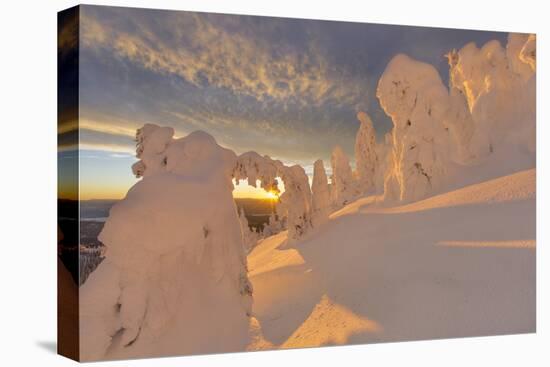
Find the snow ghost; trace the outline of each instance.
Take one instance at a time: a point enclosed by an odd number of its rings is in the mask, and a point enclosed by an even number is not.
[[[378,167],[379,163],[377,153],[376,136],[371,119],[365,112],[358,112],[357,117],[360,122],[360,127],[356,136],[355,147],[356,174],[358,187],[361,193],[364,194],[369,193],[375,189],[376,177],[378,173]]]
[[[82,356],[84,360],[104,358],[109,350],[109,357],[146,356],[185,352],[239,350],[239,335],[248,333],[248,318],[251,312],[252,288],[247,276],[247,267],[240,222],[232,195],[231,174],[236,162],[236,155],[231,151],[220,147],[211,136],[203,132],[194,132],[183,138],[173,139],[173,130],[147,124],[137,133],[137,156],[142,159],[132,167],[136,175],[144,177],[130,189],[124,199],[114,205],[99,239],[106,247],[105,259],[81,289],[82,345]],[[216,340],[225,340],[223,347]],[[227,340],[234,340],[233,346]]]
[[[241,226],[241,229],[243,237],[243,243],[245,250],[247,254],[255,247],[257,243],[260,238],[259,233],[250,227],[243,207],[239,212],[239,218]]]
[[[424,197],[442,185],[448,173],[450,158],[449,146],[451,142],[449,130],[444,124],[449,108],[449,95],[441,80],[437,71],[433,66],[412,59],[400,53],[391,60],[379,81],[377,95],[386,114],[391,117],[394,126],[392,130],[390,159],[385,176],[384,193],[387,200],[416,200]]]
[[[303,168],[297,164],[292,166],[284,168],[281,173],[281,177],[285,185],[285,191],[280,197],[280,208],[277,208],[278,213],[286,213],[286,221],[288,229],[288,238],[289,244],[297,240],[307,233],[312,226],[311,217],[312,196],[308,178]]]
[[[340,146],[335,146],[331,156],[332,175],[331,184],[331,202],[336,209],[346,205],[356,198],[359,194],[356,183],[354,179],[349,160],[347,156]]]
[[[288,241],[291,242],[297,240],[308,232],[311,227],[311,190],[307,176],[303,168],[299,165],[295,165],[290,167],[283,165],[280,161],[271,159],[269,156],[261,156],[255,152],[246,152],[239,156],[232,174],[235,180],[247,179],[249,184],[255,187],[259,179],[262,188],[267,191],[278,191],[278,176],[284,182],[285,192],[281,195],[277,204],[276,209],[279,218],[285,220],[288,228]]]
[[[498,151],[510,150],[519,146],[534,153],[535,147],[535,67],[536,59],[535,36],[524,34],[510,34],[506,50],[496,41],[491,41],[478,49],[474,43],[468,44],[458,51],[452,51],[448,56],[450,68],[450,85],[451,95],[455,95],[456,102],[465,105],[471,116],[464,126],[469,151],[473,161],[478,161]]]
[[[314,162],[314,169],[312,185],[312,221],[314,227],[318,227],[324,224],[328,219],[331,209],[330,194],[327,177],[322,159]]]

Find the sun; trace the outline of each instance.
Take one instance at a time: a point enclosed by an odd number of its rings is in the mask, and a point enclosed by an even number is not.
[[[267,199],[272,200],[277,200],[279,197],[278,193],[274,191],[269,191],[265,193],[267,194],[266,195]]]

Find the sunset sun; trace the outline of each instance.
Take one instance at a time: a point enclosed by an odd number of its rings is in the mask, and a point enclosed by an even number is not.
[[[277,200],[279,197],[278,193],[274,191],[270,191],[266,192],[266,198],[270,200]]]

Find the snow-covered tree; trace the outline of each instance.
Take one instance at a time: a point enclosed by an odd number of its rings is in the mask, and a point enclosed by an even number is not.
[[[147,175],[151,175],[163,171],[166,167],[166,148],[171,141],[175,131],[169,127],[162,127],[152,124],[145,124],[142,128],[138,129],[136,135],[136,157],[141,159],[131,167],[137,178]]]
[[[392,133],[385,133],[383,142],[376,145],[379,165],[378,168],[378,172],[375,177],[375,193],[379,194],[384,192],[384,187],[385,175],[391,165],[392,138]]]
[[[314,164],[314,169],[312,185],[312,221],[314,227],[319,227],[327,221],[331,210],[331,203],[330,194],[327,177],[324,166],[323,161],[319,159]]]
[[[449,91],[444,87],[435,68],[402,55],[395,56],[388,65],[378,84],[377,95],[384,110],[392,119],[394,127],[391,133],[391,150],[385,174],[384,185],[385,198],[405,200],[417,200],[438,189],[446,181],[450,180],[455,164],[472,165],[496,153],[503,162],[512,154],[516,159],[533,159],[535,150],[535,85],[536,53],[535,36],[526,34],[510,34],[506,50],[496,41],[491,41],[479,48],[473,43],[468,44],[458,51],[453,50],[447,55],[450,67]]]
[[[232,174],[235,180],[247,179],[249,184],[255,187],[258,180],[262,188],[267,191],[278,191],[278,176],[284,183],[285,191],[280,197],[276,209],[279,218],[285,218],[289,233],[287,238],[290,242],[295,241],[308,232],[311,226],[311,191],[307,175],[302,167],[298,165],[287,167],[279,161],[271,159],[269,156],[261,156],[255,152],[247,152],[239,156]]]
[[[331,181],[331,187],[330,191],[331,197],[331,201],[334,207],[337,208],[341,207],[349,203],[358,196],[359,192],[357,188],[356,182],[353,176],[352,170],[347,156],[340,146],[336,145],[333,149],[331,157],[332,174]]]
[[[311,217],[311,199],[312,201],[311,189],[309,185],[309,181],[304,169],[298,165],[293,165],[282,170],[281,177],[285,186],[285,191],[280,197],[277,209],[277,213],[287,213],[280,216],[285,218],[288,230],[288,238],[290,242],[297,240],[308,232],[312,226]]]
[[[474,135],[475,124],[470,112],[462,91],[450,85],[449,96],[449,108],[444,121],[444,124],[449,131],[452,144],[449,151],[452,158],[455,162],[463,164],[469,164],[476,160],[476,153],[472,151],[471,147]],[[489,142],[484,140],[483,144],[488,146]],[[448,55],[449,59],[453,58],[452,53]],[[478,136],[477,139],[482,138]]]
[[[391,60],[379,81],[377,95],[384,110],[393,121],[391,152],[389,165],[385,174],[384,194],[386,199],[415,200],[424,197],[442,184],[445,180],[450,168],[449,146],[451,142],[449,131],[443,123],[449,108],[449,98],[447,90],[444,86],[436,69],[431,65],[414,60],[400,53]]]
[[[257,243],[260,238],[259,233],[251,228],[250,227],[243,208],[241,208],[239,212],[239,218],[241,226],[241,229],[243,237],[243,243],[246,253],[248,253],[255,247]]]
[[[535,140],[535,65],[536,61],[535,36],[526,34],[510,34],[506,50],[496,41],[491,41],[479,48],[473,43],[468,44],[458,51],[454,50],[448,55],[450,70],[450,90],[463,105],[467,106],[471,121],[461,125],[466,131],[462,133],[467,137],[467,148],[473,161],[482,159],[496,152],[498,153],[513,149],[519,145],[526,147],[534,154]]]
[[[237,157],[237,161],[232,173],[233,178],[237,182],[240,180],[246,180],[250,186],[256,187],[259,180],[261,188],[268,192],[279,192],[277,177],[280,177],[280,172],[284,171],[286,167],[280,161],[271,159],[269,156],[263,156],[253,151],[246,152]]]
[[[144,176],[128,192],[125,198],[114,205],[98,239],[106,246],[105,258],[80,289],[81,341],[81,356],[83,360],[102,359],[107,351],[135,356],[183,352],[211,343],[221,345],[215,340],[224,340],[223,347],[233,351],[237,346],[226,342],[239,339],[234,335],[247,333],[252,301],[252,287],[247,276],[247,265],[239,219],[232,195],[231,175],[236,163],[236,154],[218,145],[213,137],[203,132],[195,132],[179,139],[172,139],[173,130],[147,124],[138,134],[138,157],[142,159],[133,166],[137,176]],[[156,343],[160,339],[167,339],[167,343]],[[175,337],[179,343],[169,342]]]
[[[271,213],[268,220],[268,223],[265,224],[262,230],[262,237],[266,238],[267,237],[274,235],[284,230],[284,224],[280,221],[278,217],[275,213]]]
[[[378,171],[379,162],[377,153],[376,134],[370,117],[365,112],[358,112],[357,117],[360,122],[360,127],[356,135],[355,148],[355,152],[356,172],[358,188],[361,193],[364,194],[372,192],[375,188],[376,176],[379,172]]]

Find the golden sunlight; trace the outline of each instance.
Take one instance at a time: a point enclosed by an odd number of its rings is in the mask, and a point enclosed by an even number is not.
[[[279,194],[277,192],[273,191],[269,191],[267,192],[266,193],[266,197],[271,200],[278,200],[279,196]]]
[[[280,191],[271,190],[266,192],[262,187],[261,189],[260,181],[257,180],[256,187],[249,185],[246,180],[239,180],[235,186],[233,192],[233,198],[247,198],[260,199],[274,201],[274,202],[278,200],[280,196],[284,191],[284,185],[282,181],[278,179],[279,183],[278,188]]]

